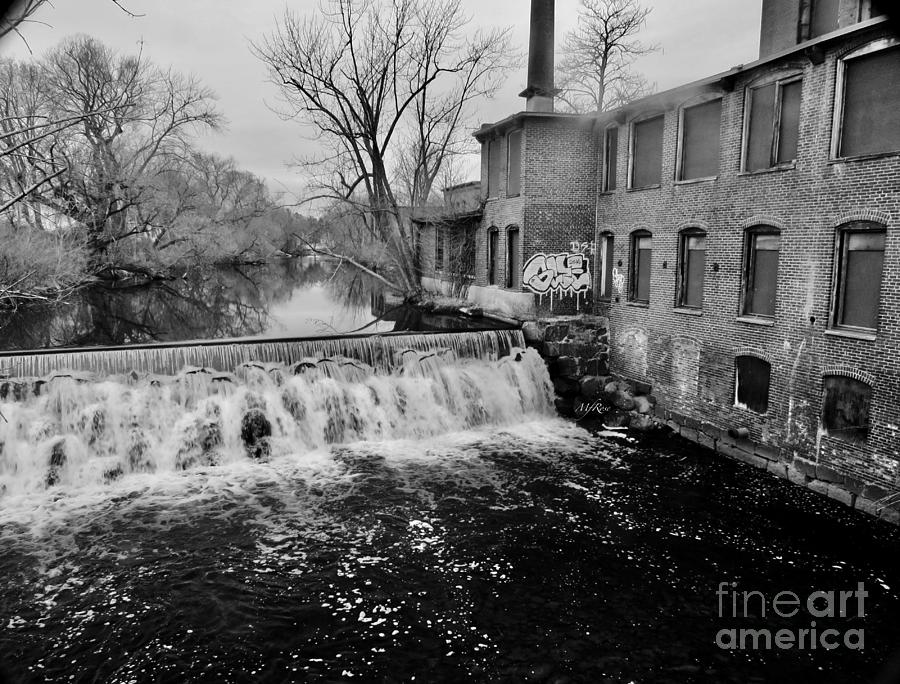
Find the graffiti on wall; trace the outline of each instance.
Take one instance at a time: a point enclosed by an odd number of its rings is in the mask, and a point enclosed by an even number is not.
[[[593,241],[588,242],[572,241],[570,243],[570,252],[575,253],[580,253],[584,255],[589,255],[593,256],[595,253],[595,242]]]
[[[576,296],[576,305],[580,309],[581,297],[591,291],[591,278],[588,258],[580,252],[549,255],[538,253],[532,256],[525,265],[523,271],[523,284],[526,289],[541,296],[549,295],[552,310],[554,295],[563,297]]]
[[[623,294],[625,287],[625,278],[624,274],[620,272],[618,268],[613,268],[612,275],[612,284],[614,291],[618,294]]]

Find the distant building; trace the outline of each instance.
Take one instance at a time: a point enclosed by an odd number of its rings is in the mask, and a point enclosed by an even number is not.
[[[528,110],[481,127],[483,218],[477,232],[474,283],[481,299],[511,311],[568,313],[587,307],[610,318],[612,371],[653,391],[661,412],[698,440],[747,453],[829,475],[844,494],[868,485],[868,499],[897,490],[900,458],[900,42],[884,17],[874,16],[869,0],[764,0],[760,60],[590,117],[553,113],[546,46],[540,52],[544,67],[529,64]],[[534,0],[533,9],[545,20],[553,0]],[[532,26],[532,56],[548,32]]]

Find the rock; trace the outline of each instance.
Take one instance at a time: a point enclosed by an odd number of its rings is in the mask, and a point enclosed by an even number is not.
[[[600,376],[604,376],[608,374],[609,370],[607,358],[604,356],[595,356],[587,361],[585,365],[585,372],[591,375]]]
[[[553,358],[560,356],[560,344],[557,342],[545,342],[543,345],[543,356]]]
[[[256,459],[266,458],[270,455],[271,447],[269,440],[272,433],[271,423],[262,411],[256,407],[244,413],[241,423],[241,437],[248,455]]]
[[[628,427],[634,430],[644,432],[651,430],[655,424],[654,420],[648,415],[639,413],[632,411],[629,415]]]
[[[555,406],[558,413],[563,416],[570,417],[574,415],[574,411],[573,407],[574,403],[572,397],[557,397],[555,400]]]
[[[553,380],[554,388],[557,394],[563,396],[576,396],[579,392],[579,383],[575,380],[568,378],[558,377]]]
[[[603,396],[604,388],[601,378],[594,376],[589,376],[582,378],[579,382],[579,390],[582,397],[589,402],[597,401]]]
[[[60,471],[65,465],[67,460],[67,456],[65,452],[65,441],[62,438],[53,444],[49,460],[49,466],[46,478],[46,487],[57,485],[60,479]]]
[[[567,378],[576,379],[579,375],[579,363],[576,358],[569,356],[563,356],[556,360],[556,366],[558,375]]]
[[[115,467],[108,470],[104,472],[103,477],[105,483],[109,483],[115,481],[119,479],[124,475],[124,471],[121,465],[116,465]]]
[[[623,427],[627,426],[630,420],[630,416],[627,412],[616,410],[608,412],[604,417],[603,423],[609,427]]]
[[[524,338],[527,343],[538,343],[543,342],[544,338],[543,331],[540,325],[535,321],[526,321],[522,327],[522,331]]]
[[[634,406],[634,410],[641,414],[648,414],[652,413],[653,407],[649,399],[645,396],[637,396],[633,398]]]
[[[561,342],[568,336],[569,330],[569,326],[566,324],[554,324],[547,327],[544,332],[543,339],[547,342]]]
[[[615,407],[624,411],[632,411],[635,407],[635,403],[633,397],[628,393],[621,390],[617,390],[613,398],[612,403]]]

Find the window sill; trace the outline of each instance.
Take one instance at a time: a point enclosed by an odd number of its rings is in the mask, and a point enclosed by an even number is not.
[[[750,171],[742,171],[738,173],[738,177],[749,177],[773,173],[789,171],[796,169],[796,161],[780,164],[769,168]]]
[[[836,337],[866,341],[877,341],[877,333],[873,332],[867,332],[835,328],[830,328],[823,331],[826,336]]]
[[[740,323],[742,323],[765,327],[774,327],[774,319],[749,316],[738,316],[735,320]]]
[[[606,190],[600,191],[599,190],[598,195],[603,196],[611,196],[615,194],[616,190],[612,189],[613,190]]]
[[[649,302],[631,301],[627,301],[626,304],[628,306],[637,308],[648,309],[649,307]]]
[[[846,163],[861,162],[875,160],[900,156],[900,150],[896,151],[884,152],[866,154],[847,157],[835,157],[828,160],[828,165],[833,165]]]
[[[672,311],[679,314],[695,316],[703,316],[703,310],[696,308],[685,307],[673,307]]]
[[[746,405],[738,403],[734,403],[733,408],[748,414],[761,420],[766,422],[768,418],[768,410],[762,413],[761,413]]]
[[[713,176],[699,178],[676,180],[675,183],[676,186],[686,186],[707,183],[716,181],[720,177],[717,175]]]
[[[510,199],[517,198],[521,196],[521,193],[516,193],[518,194],[511,195],[507,194],[506,199]]]
[[[627,192],[638,192],[648,190],[660,189],[662,187],[661,184],[656,184],[654,185],[641,187],[637,188],[631,187],[627,188]]]

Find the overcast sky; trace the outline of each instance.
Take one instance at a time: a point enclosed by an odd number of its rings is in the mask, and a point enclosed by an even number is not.
[[[202,139],[201,147],[236,158],[241,166],[268,179],[272,186],[299,190],[296,174],[287,167],[292,158],[311,149],[298,123],[280,120],[266,105],[277,105],[277,90],[267,81],[264,66],[250,53],[248,45],[271,31],[287,4],[296,12],[315,12],[319,0],[123,0],[123,5],[142,17],[132,18],[108,0],[54,0],[34,17],[38,21],[23,27],[23,34],[37,57],[70,33],[88,33],[119,51],[136,53],[142,40],[144,53],[156,63],[194,74],[217,93],[221,110],[229,121],[226,131]],[[643,0],[652,10],[641,39],[662,46],[659,52],[643,57],[636,65],[661,91],[757,59],[762,0]],[[512,26],[514,40],[523,50],[527,47],[530,0],[461,0],[476,26]],[[516,96],[525,86],[525,68],[511,76],[505,88],[492,100],[480,104],[475,123],[496,121],[524,108],[524,101]],[[578,0],[557,0],[556,43],[575,24]],[[28,58],[28,48],[13,34],[0,41],[0,57]]]

